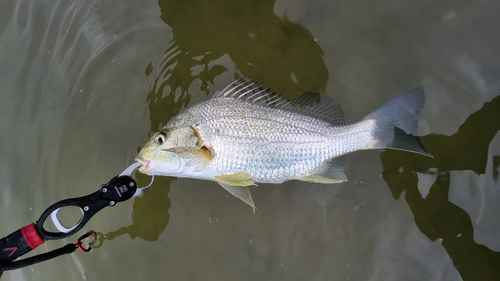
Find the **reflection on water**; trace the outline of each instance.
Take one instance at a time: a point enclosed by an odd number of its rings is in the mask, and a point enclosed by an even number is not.
[[[384,168],[383,175],[393,195],[397,200],[405,191],[405,199],[412,211],[418,228],[432,241],[439,239],[453,261],[454,265],[464,280],[500,280],[500,252],[496,252],[483,245],[478,244],[474,241],[473,228],[470,217],[465,211],[448,200],[450,185],[450,171],[457,170],[471,170],[479,174],[485,174],[488,157],[489,144],[500,129],[500,95],[491,101],[486,103],[480,110],[470,115],[453,136],[431,135],[420,137],[430,153],[434,155],[433,159],[410,155],[405,155],[387,150],[381,154],[382,163]],[[423,172],[435,169],[437,176],[427,196],[423,198],[418,188],[418,178],[414,171]],[[493,178],[497,175],[499,171],[493,171]],[[494,155],[493,159],[498,159],[499,155]]]
[[[192,79],[191,68],[196,65],[202,65],[202,70],[209,70],[214,66],[210,64],[225,55],[229,56],[238,71],[254,80],[266,85],[281,93],[298,95],[306,91],[325,91],[328,75],[328,71],[322,58],[323,52],[311,33],[299,24],[289,21],[286,16],[280,17],[273,13],[273,9],[275,4],[275,0],[248,0],[242,1],[216,0],[209,3],[203,2],[169,1],[160,0],[161,18],[167,25],[171,27],[174,34],[174,39],[182,52],[189,54],[190,58],[186,65],[180,66],[188,72],[178,78]],[[224,69],[219,69],[214,72],[203,72],[192,76],[200,76],[201,81],[209,81]]]

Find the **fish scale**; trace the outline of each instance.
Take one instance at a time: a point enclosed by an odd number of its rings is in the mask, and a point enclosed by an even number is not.
[[[207,168],[216,171],[224,171],[228,173],[234,173],[242,170],[248,172],[256,182],[265,182],[278,183],[291,178],[291,174],[277,177],[275,171],[280,168],[289,167],[296,173],[294,177],[302,177],[324,160],[335,156],[336,147],[332,145],[329,138],[324,135],[325,122],[311,118],[300,118],[289,113],[285,115],[265,113],[269,110],[266,106],[243,101],[231,101],[231,116],[227,115],[227,103],[222,99],[214,99],[214,103],[208,102],[192,107],[192,111],[200,111],[199,117],[188,123],[197,124],[203,138],[213,149],[216,155]],[[244,159],[245,166],[238,161],[230,159]],[[187,120],[183,116],[178,115],[184,124]],[[283,115],[287,117],[290,124],[286,124]],[[258,118],[266,115],[271,117],[263,119]],[[269,161],[271,157],[280,161]],[[172,128],[178,126],[174,122]],[[294,122],[289,121],[295,117]]]

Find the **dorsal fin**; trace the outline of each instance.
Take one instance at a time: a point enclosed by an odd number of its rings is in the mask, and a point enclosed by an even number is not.
[[[282,108],[291,110],[311,116],[336,125],[341,125],[345,124],[344,116],[343,111],[340,105],[335,101],[327,96],[312,92],[306,92],[294,100],[290,101],[288,105],[283,106]]]
[[[294,100],[288,100],[275,92],[271,92],[269,88],[263,88],[252,81],[244,77],[234,81],[222,89],[217,90],[211,98],[218,98],[222,97],[240,99],[261,104],[268,106],[293,111],[302,114],[317,118],[335,125],[345,124],[343,111],[339,104],[327,96],[311,92],[306,92]]]
[[[212,97],[213,98],[226,97],[247,100],[246,101],[259,103],[264,104],[270,106],[276,107],[289,102],[288,100],[275,92],[271,92],[269,88],[266,89],[258,85],[254,82],[243,77],[239,79],[234,81],[222,89],[217,90]]]

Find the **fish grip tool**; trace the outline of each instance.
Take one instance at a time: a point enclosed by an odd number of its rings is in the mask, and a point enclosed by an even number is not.
[[[131,198],[135,194],[137,187],[135,180],[129,176],[117,176],[112,179],[106,184],[102,185],[99,190],[86,196],[62,200],[52,205],[44,211],[35,225],[37,229],[45,240],[49,240],[62,239],[72,235],[79,231],[94,215],[104,208],[110,206],[115,206],[117,203],[125,201]],[[60,209],[69,206],[74,206],[80,208],[82,215],[80,221],[75,225],[69,228],[64,227],[57,217],[57,214]],[[62,230],[62,232],[53,232],[46,230],[43,226],[44,223],[49,216],[51,217],[53,222],[58,230]]]
[[[0,240],[0,275],[4,271],[17,269],[54,258],[58,256],[71,253],[78,249],[84,252],[90,251],[91,247],[90,245],[97,241],[97,235],[95,231],[90,231],[81,236],[76,243],[71,243],[58,249],[21,260],[14,261],[19,257],[29,252],[45,242],[45,241],[63,239],[71,236],[83,228],[88,221],[97,213],[104,208],[110,206],[114,206],[118,203],[143,194],[146,190],[150,188],[154,180],[146,187],[138,188],[136,181],[129,175],[141,164],[135,163],[130,166],[121,174],[111,179],[108,183],[104,184],[94,193],[84,196],[75,198],[65,199],[55,203],[46,209],[39,218],[36,223],[29,224],[17,230]],[[73,226],[69,228],[64,227],[57,217],[58,211],[63,207],[78,207],[81,211],[82,215],[79,221]],[[50,216],[55,226],[59,232],[53,232],[45,229],[44,224]],[[82,240],[93,236],[94,240],[86,247],[82,246]]]

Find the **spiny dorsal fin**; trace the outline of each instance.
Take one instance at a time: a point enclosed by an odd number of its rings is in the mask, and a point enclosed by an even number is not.
[[[266,89],[258,85],[254,82],[243,77],[239,79],[234,81],[222,89],[217,90],[212,97],[213,98],[226,97],[247,100],[246,101],[259,103],[275,107],[289,102],[288,100],[275,92],[271,92],[269,88]]]
[[[335,125],[341,124],[345,124],[343,111],[341,107],[338,103],[326,96],[310,92],[306,92],[296,99],[291,101],[283,97],[275,92],[271,92],[269,88],[265,89],[252,81],[244,77],[234,81],[222,89],[217,90],[214,94],[212,98],[218,98],[222,97],[240,99],[251,102],[262,104],[268,106],[293,111],[302,114],[317,118]]]

